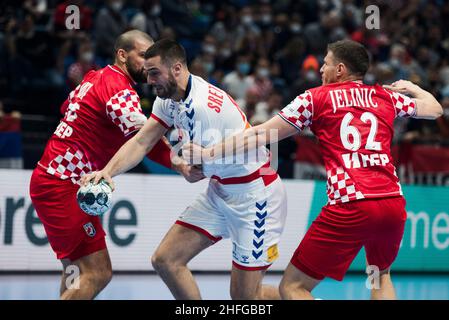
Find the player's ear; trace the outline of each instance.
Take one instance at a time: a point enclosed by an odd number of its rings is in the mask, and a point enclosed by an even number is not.
[[[338,63],[336,67],[336,74],[337,76],[341,76],[345,73],[347,69],[345,65],[342,63]]]
[[[123,49],[118,49],[116,55],[116,59],[123,64],[126,62],[127,56],[127,52]]]
[[[177,77],[181,74],[182,68],[182,64],[179,62],[175,62],[177,63],[174,63],[172,67],[172,71],[174,76]]]

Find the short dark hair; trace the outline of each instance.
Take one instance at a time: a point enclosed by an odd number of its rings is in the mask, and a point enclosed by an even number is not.
[[[185,65],[187,64],[186,53],[184,48],[180,44],[175,41],[168,39],[163,39],[155,42],[145,53],[145,59],[148,59],[154,57],[160,56],[161,61],[164,65],[169,66],[173,65],[174,63],[178,61]]]
[[[131,30],[124,33],[123,33],[116,39],[114,47],[114,51],[115,53],[120,49],[124,49],[127,53],[135,48],[135,42],[137,38],[139,38],[147,40],[152,43],[154,42],[152,38],[146,33],[143,32],[139,30]]]
[[[343,63],[349,70],[353,74],[359,76],[364,76],[369,68],[369,56],[368,52],[365,47],[361,44],[357,42],[350,40],[342,40],[329,44],[327,50],[332,52],[335,59],[338,63]]]

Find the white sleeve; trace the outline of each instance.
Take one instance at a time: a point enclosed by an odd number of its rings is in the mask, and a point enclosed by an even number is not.
[[[134,90],[124,89],[115,94],[106,104],[106,110],[107,116],[111,119],[114,124],[118,126],[125,136],[139,130],[144,124],[147,119],[143,113],[140,104],[140,98]]]
[[[153,104],[153,106],[152,113],[150,117],[154,119],[162,125],[168,129],[172,127],[174,122],[173,116],[170,111],[169,108],[169,103],[157,97]]]

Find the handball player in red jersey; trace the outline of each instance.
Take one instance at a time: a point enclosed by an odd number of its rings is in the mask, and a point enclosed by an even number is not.
[[[244,152],[252,145],[263,145],[265,141],[276,142],[309,127],[318,139],[327,172],[327,188],[328,202],[310,227],[294,254],[280,284],[280,292],[283,299],[313,299],[311,292],[320,281],[327,277],[342,280],[351,263],[361,248],[365,247],[367,264],[379,270],[379,286],[372,289],[371,299],[396,299],[390,276],[390,267],[398,253],[406,219],[405,202],[390,152],[394,129],[393,124],[395,117],[405,117],[434,119],[442,115],[442,107],[432,95],[409,81],[400,80],[388,86],[366,85],[362,81],[369,67],[368,51],[359,43],[346,39],[329,45],[321,71],[323,85],[306,91],[299,95],[276,116],[263,124],[246,130],[242,133],[212,147],[202,149],[197,145],[191,144],[183,146],[183,156],[187,159],[201,155],[203,162],[215,160],[225,154]],[[233,147],[233,139],[249,142]],[[225,147],[226,152],[220,152]]]
[[[143,68],[145,51],[154,43],[150,36],[137,30],[131,30],[119,36],[115,43],[115,63],[99,70],[89,72],[77,88],[71,92],[68,98],[61,107],[61,112],[64,116],[49,141],[41,158],[32,174],[30,185],[30,195],[37,214],[44,226],[50,245],[63,266],[60,294],[61,299],[93,299],[108,283],[112,276],[111,263],[105,241],[105,233],[98,217],[86,214],[79,208],[76,198],[80,180],[83,175],[103,168],[120,147],[142,127],[146,119],[141,109],[139,96],[133,88],[133,84],[146,82],[146,73]],[[147,156],[151,159],[167,167],[172,167],[169,144],[161,139],[156,146]],[[174,168],[192,182],[201,179],[202,175],[199,170],[184,164],[177,164]],[[80,275],[76,286],[66,283],[69,275],[67,267],[73,265],[78,267]]]

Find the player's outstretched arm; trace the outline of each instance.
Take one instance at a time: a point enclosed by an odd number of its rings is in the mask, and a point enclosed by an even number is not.
[[[81,183],[86,184],[93,179],[94,184],[98,183],[101,179],[105,179],[114,189],[114,184],[112,180],[112,177],[127,171],[136,166],[161,138],[165,134],[167,129],[159,123],[150,117],[135,136],[126,142],[117,152],[104,168],[100,171],[89,174],[83,176]]]
[[[390,90],[404,94],[408,94],[414,98],[417,104],[415,118],[431,119],[435,119],[439,117],[444,113],[442,107],[432,94],[409,81],[405,80],[399,80],[389,85],[384,85],[385,88]]]
[[[207,148],[203,148],[200,146],[190,143],[184,145],[182,150],[184,159],[190,163],[211,162],[223,158],[227,155],[244,154],[271,143],[275,143],[292,135],[298,132],[298,130],[278,116],[276,116],[266,122],[257,126],[249,128],[238,134],[229,137],[220,143]]]

